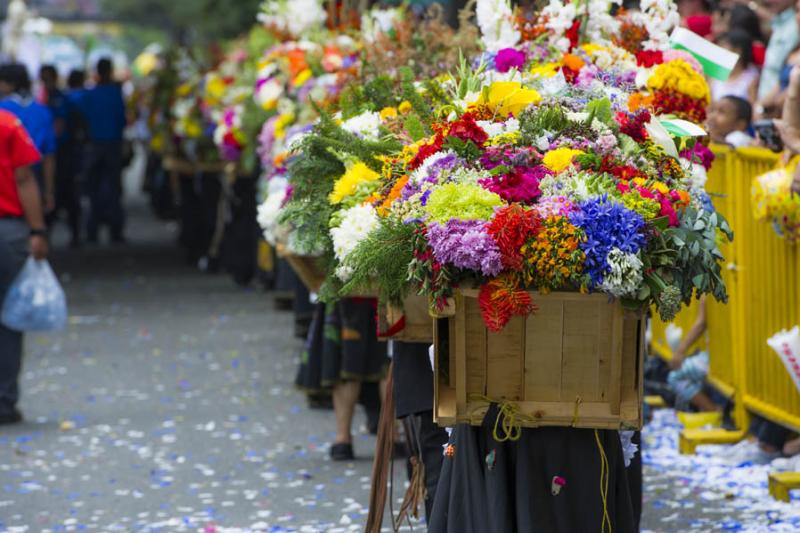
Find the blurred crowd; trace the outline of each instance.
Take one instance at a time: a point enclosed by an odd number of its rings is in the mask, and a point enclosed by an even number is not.
[[[792,119],[785,110],[793,68],[800,64],[800,3],[793,0],[763,0],[759,2],[739,0],[723,0],[715,4],[707,0],[680,0],[678,6],[684,25],[696,33],[739,55],[739,59],[727,81],[711,81],[712,103],[709,110],[707,126],[712,141],[738,147],[756,145],[780,151],[785,147],[799,147],[797,133],[792,126]]]
[[[124,243],[124,211],[122,205],[122,171],[130,151],[123,136],[128,122],[121,84],[115,82],[112,61],[104,58],[97,62],[95,72],[89,77],[81,70],[73,70],[62,81],[54,65],[41,66],[37,80],[32,80],[27,68],[20,64],[0,64],[0,108],[16,116],[43,158],[31,167],[41,190],[43,210],[48,228],[63,217],[69,226],[72,247],[78,247],[84,242],[97,243],[101,229],[107,226],[111,242]],[[84,196],[88,201],[88,211],[84,213],[82,202]]]

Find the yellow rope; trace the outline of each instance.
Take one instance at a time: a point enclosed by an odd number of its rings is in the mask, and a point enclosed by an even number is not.
[[[601,533],[606,533],[606,525],[608,533],[612,533],[612,525],[608,511],[608,491],[610,470],[607,457],[599,435],[599,431],[595,428],[594,432],[597,445],[600,453],[601,463],[600,486],[600,492],[603,505],[603,520],[601,529]]]
[[[497,442],[518,441],[522,434],[522,424],[524,423],[531,427],[535,427],[537,420],[531,416],[521,412],[517,403],[509,400],[494,400],[482,395],[470,395],[470,403],[484,403],[489,404],[496,403],[498,407],[498,411],[493,430],[493,437]],[[476,405],[473,410],[473,413],[484,409],[486,405]]]
[[[573,428],[577,425],[579,413],[579,407],[582,402],[582,400],[580,396],[576,396],[576,398],[575,402],[572,423]]]

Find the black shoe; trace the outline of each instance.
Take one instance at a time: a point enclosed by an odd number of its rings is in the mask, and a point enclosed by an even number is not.
[[[333,443],[330,449],[330,456],[333,461],[351,461],[355,459],[354,455],[353,448],[351,443]]]
[[[19,423],[24,420],[22,413],[18,409],[14,408],[12,411],[8,412],[0,413],[0,425],[9,425]]]

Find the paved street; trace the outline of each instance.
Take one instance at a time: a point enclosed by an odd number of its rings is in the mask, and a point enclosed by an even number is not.
[[[130,247],[59,251],[52,259],[69,295],[71,323],[63,333],[29,336],[24,373],[22,407],[28,422],[0,430],[0,531],[42,533],[50,531],[284,531],[360,531],[364,521],[374,440],[360,432],[356,444],[357,462],[333,465],[327,458],[327,445],[333,434],[332,412],[307,410],[304,397],[292,385],[300,341],[292,337],[292,316],[275,310],[270,295],[236,287],[227,277],[205,275],[185,266],[174,244],[175,227],[152,220],[142,206],[130,218]],[[653,531],[708,530],[713,523],[731,516],[724,493],[716,491],[706,498],[676,472],[667,472],[650,470],[644,527]],[[395,479],[403,479],[399,464]]]

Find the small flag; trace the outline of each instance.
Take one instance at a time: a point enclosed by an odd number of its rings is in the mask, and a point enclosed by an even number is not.
[[[721,81],[726,81],[738,60],[738,55],[709,41],[687,29],[678,26],[673,32],[670,38],[672,48],[686,51],[692,54],[702,66],[706,75]]]
[[[702,137],[707,134],[704,129],[691,122],[685,120],[674,118],[667,118],[659,117],[659,120],[665,129],[670,133],[678,137]]]

